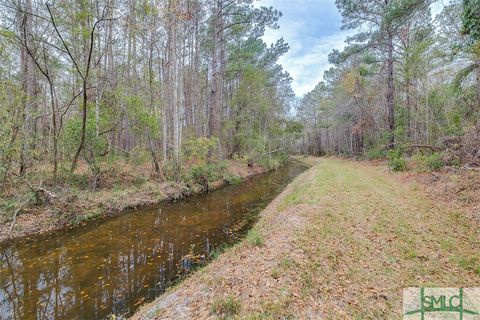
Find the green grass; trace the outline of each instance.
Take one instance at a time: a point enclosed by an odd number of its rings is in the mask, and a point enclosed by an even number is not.
[[[251,229],[248,233],[246,238],[248,242],[249,243],[254,246],[263,246],[265,242],[264,237],[260,234],[258,230],[254,229]]]
[[[220,298],[216,298],[213,302],[211,308],[211,312],[222,319],[230,319],[239,313],[241,309],[241,302],[233,296],[229,295],[230,296]]]
[[[70,225],[75,226],[88,221],[97,219],[98,218],[102,216],[102,210],[100,209],[95,209],[85,214],[75,214],[73,218],[71,219],[70,224]]]

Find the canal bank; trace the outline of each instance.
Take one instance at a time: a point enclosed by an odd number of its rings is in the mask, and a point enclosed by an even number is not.
[[[327,158],[319,160],[309,159],[318,164],[300,175],[262,212],[259,221],[243,241],[225,252],[216,260],[138,311],[132,319],[376,319],[399,319],[402,313],[402,290],[406,287],[480,287],[480,241],[478,225],[462,212],[426,195],[417,183],[400,179],[384,167],[358,162]]]
[[[194,182],[159,181],[151,175],[151,168],[132,168],[125,166],[114,173],[121,183],[116,182],[112,183],[104,182],[105,186],[97,190],[68,188],[62,189],[52,192],[44,189],[48,194],[48,199],[39,199],[39,203],[20,207],[14,218],[7,219],[0,215],[0,244],[17,239],[58,232],[68,229],[73,229],[87,225],[94,220],[100,220],[116,216],[127,210],[158,204],[162,202],[181,199],[211,191],[233,183],[239,183],[255,176],[270,171],[267,167],[256,165],[251,166],[239,161],[225,161],[218,171],[223,171],[219,179],[201,184]],[[29,203],[35,202],[33,198]]]

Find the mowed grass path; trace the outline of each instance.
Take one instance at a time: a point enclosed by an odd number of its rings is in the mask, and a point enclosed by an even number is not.
[[[295,238],[295,246],[305,250],[308,263],[300,263],[295,267],[302,272],[304,292],[307,296],[317,295],[323,299],[323,317],[328,318],[381,319],[398,319],[402,317],[402,288],[407,287],[432,286],[437,287],[480,287],[480,235],[478,226],[464,218],[461,212],[456,212],[426,198],[415,185],[401,183],[384,168],[371,166],[362,163],[332,159],[322,159],[319,164],[310,170],[303,178],[294,181],[293,192],[287,195],[280,206],[286,208],[301,204],[317,207],[309,216],[304,231]]]
[[[402,319],[402,290],[406,287],[432,286],[439,287],[480,287],[480,236],[478,227],[466,219],[461,212],[456,212],[426,198],[417,185],[401,182],[383,166],[374,167],[365,163],[326,158],[301,159],[315,165],[295,179],[293,183],[263,211],[260,220],[244,241],[223,253],[220,257],[151,304],[146,306],[135,316],[139,319]]]

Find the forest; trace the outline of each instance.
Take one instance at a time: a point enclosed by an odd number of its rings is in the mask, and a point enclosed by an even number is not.
[[[437,17],[431,17],[430,6],[434,1],[375,1],[337,0],[336,4],[343,18],[343,28],[352,31],[344,51],[334,50],[329,54],[329,62],[334,66],[324,73],[324,79],[298,103],[297,117],[306,126],[298,150],[316,155],[334,154],[372,159],[387,158],[393,170],[405,170],[408,166],[406,159],[413,159],[415,167],[426,170],[436,170],[446,165],[476,167],[480,165],[480,9],[480,2],[475,0],[455,0],[446,5]]]
[[[185,194],[196,188],[207,189],[218,179],[236,184],[243,177],[233,168],[235,163],[272,169],[282,165],[290,154],[331,155],[369,159],[387,159],[391,169],[401,171],[414,168],[430,172],[446,166],[476,167],[480,165],[480,2],[473,0],[451,0],[435,18],[430,11],[433,0],[379,1],[337,0],[335,4],[342,18],[342,27],[350,33],[343,50],[333,49],[328,56],[331,67],[312,91],[299,98],[292,88],[292,78],[278,61],[290,48],[283,38],[268,46],[263,39],[267,29],[278,29],[282,12],[272,7],[262,7],[252,0],[147,0],[143,1],[95,0],[46,2],[31,0],[2,0],[0,12],[0,175],[2,220],[14,226],[16,216],[32,204],[71,203],[70,199],[85,195],[79,202],[89,204],[96,190],[122,190],[131,198],[140,191],[149,191],[148,202],[157,197],[158,184],[171,181]],[[87,208],[81,205],[68,221],[81,221]],[[119,197],[112,192],[109,202]]]
[[[424,170],[436,170],[446,166],[474,167],[480,165],[480,13],[479,0],[453,0],[434,18],[430,11],[433,0],[378,1],[339,0],[335,2],[342,19],[342,28],[350,32],[344,50],[333,49],[328,57],[331,67],[312,91],[302,97],[296,96],[292,88],[292,78],[278,61],[290,48],[283,38],[268,46],[262,38],[267,29],[277,29],[282,13],[272,7],[261,7],[252,0],[170,0],[120,1],[111,0],[46,2],[31,0],[2,0],[0,34],[0,181],[4,218],[8,221],[33,200],[48,204],[62,192],[75,196],[78,192],[117,188],[127,185],[142,185],[145,181],[193,183],[208,189],[208,184],[219,179],[234,182],[240,180],[237,174],[228,171],[229,160],[273,169],[285,162],[289,154],[333,155],[369,159],[387,159],[391,169],[401,171],[412,167]]]
[[[283,39],[269,47],[261,39],[266,28],[276,28],[280,12],[272,8],[254,7],[251,1],[220,0],[216,1],[178,0],[117,1],[113,0],[44,2],[32,0],[18,1],[3,0],[1,4],[0,91],[1,102],[0,185],[19,183],[30,175],[42,175],[43,184],[53,188],[71,183],[80,164],[87,167],[91,187],[100,186],[104,163],[114,163],[118,158],[136,162],[150,162],[157,179],[179,179],[185,162],[193,157],[208,158],[209,163],[235,157],[261,162],[275,150],[286,153],[289,141],[300,130],[288,116],[293,93],[290,86],[291,79],[276,60],[289,49]]]

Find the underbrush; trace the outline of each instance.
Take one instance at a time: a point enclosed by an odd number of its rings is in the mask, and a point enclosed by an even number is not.
[[[223,162],[194,165],[183,175],[182,180],[188,184],[195,184],[199,185],[204,188],[208,189],[209,185],[210,184],[216,181],[224,181],[230,184],[237,184],[241,182],[241,177],[237,175],[233,174],[228,171],[228,163],[224,161]]]
[[[442,157],[442,154],[438,152],[434,152],[434,153],[427,155],[421,154],[413,156],[413,161],[417,166],[418,170],[423,172],[432,171],[437,171],[444,167],[445,163]]]
[[[18,215],[28,214],[44,228],[52,224],[75,226],[100,217],[107,213],[114,213],[129,208],[158,202],[167,199],[175,199],[218,187],[223,184],[240,184],[243,175],[248,173],[249,162],[237,161],[220,161],[209,163],[195,159],[191,162],[186,161],[178,174],[173,171],[173,164],[167,163],[163,168],[161,174],[155,174],[152,163],[146,160],[144,156],[139,155],[133,159],[121,157],[104,158],[98,165],[99,170],[96,176],[85,162],[80,161],[75,174],[70,174],[68,161],[59,163],[55,185],[52,175],[52,166],[45,164],[38,164],[31,166],[23,177],[14,175],[1,186],[0,195],[0,221],[5,227],[10,225],[17,211]],[[22,219],[17,219],[13,234],[22,229]],[[45,212],[51,221],[40,221]]]
[[[288,160],[288,154],[282,152],[272,156],[265,155],[258,160],[258,164],[269,169],[270,170],[275,170],[285,165]]]
[[[387,151],[381,148],[373,148],[368,150],[365,156],[367,160],[385,159],[387,155]]]
[[[388,164],[391,170],[396,171],[405,171],[407,168],[406,162],[403,156],[403,152],[399,149],[394,149],[396,150],[390,150],[387,154]]]
[[[431,172],[440,170],[447,165],[444,154],[440,152],[415,152],[414,154],[408,153],[401,147],[392,150],[385,151],[387,150],[377,148],[371,149],[364,154],[364,158],[368,160],[385,159],[387,160],[388,166],[392,171],[406,171],[412,169],[421,172]],[[447,164],[458,167],[459,163],[454,162]]]

